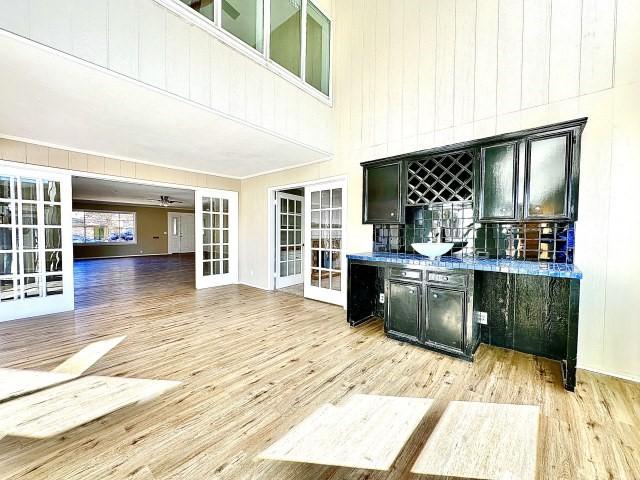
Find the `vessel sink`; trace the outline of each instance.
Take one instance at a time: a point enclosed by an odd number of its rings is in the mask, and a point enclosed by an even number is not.
[[[449,242],[435,243],[432,242],[428,243],[415,243],[411,244],[414,250],[421,254],[430,258],[430,259],[434,259],[450,251],[454,244]]]

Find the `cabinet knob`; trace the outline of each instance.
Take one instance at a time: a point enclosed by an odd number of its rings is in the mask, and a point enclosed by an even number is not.
[[[500,207],[500,212],[502,213],[506,212],[506,208],[502,207],[501,209]]]
[[[393,217],[395,216],[395,212],[390,212],[390,216]]]
[[[438,298],[439,298],[438,294],[433,294],[433,298],[437,299]]]
[[[535,212],[541,212],[541,210],[542,210],[540,206],[536,206],[534,209]]]

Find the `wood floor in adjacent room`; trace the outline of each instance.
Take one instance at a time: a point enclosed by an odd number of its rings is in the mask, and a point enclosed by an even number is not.
[[[0,479],[8,479],[263,479],[318,480],[419,478],[408,472],[449,400],[464,400],[541,405],[542,411],[538,464],[539,479],[640,479],[640,385],[580,371],[575,395],[562,390],[559,365],[548,360],[481,345],[475,363],[468,363],[385,338],[380,323],[370,323],[355,329],[348,327],[343,309],[284,293],[272,293],[240,285],[194,291],[192,256],[82,261],[77,263],[77,311],[70,313],[0,324],[0,367],[50,369],[91,341],[122,335],[128,338],[88,372],[92,374],[180,380],[184,385],[151,403],[127,408],[53,439],[42,441],[7,438],[0,440]],[[325,402],[339,403],[354,393],[430,397],[437,400],[389,473],[254,460],[258,453]]]

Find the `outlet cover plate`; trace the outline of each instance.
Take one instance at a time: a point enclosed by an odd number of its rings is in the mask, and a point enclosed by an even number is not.
[[[474,311],[474,317],[475,321],[479,324],[486,325],[488,324],[488,316],[487,312]]]

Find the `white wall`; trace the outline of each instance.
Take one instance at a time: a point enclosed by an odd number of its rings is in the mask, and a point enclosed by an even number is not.
[[[640,235],[640,215],[633,201],[640,176],[640,163],[636,158],[640,143],[640,2],[635,0],[334,0],[334,99],[335,158],[329,163],[254,178],[241,182],[241,281],[265,287],[267,283],[267,187],[339,175],[349,175],[349,209],[346,246],[349,252],[371,249],[371,227],[361,226],[361,161],[532,127],[588,115],[589,119],[583,138],[576,262],[583,272],[578,360],[582,367],[640,380],[640,250],[635,244]]]
[[[193,24],[153,0],[0,0],[0,28],[22,36],[197,103],[256,125],[295,141],[326,151],[332,151],[331,126],[331,108],[300,88],[222,42],[199,26]]]

